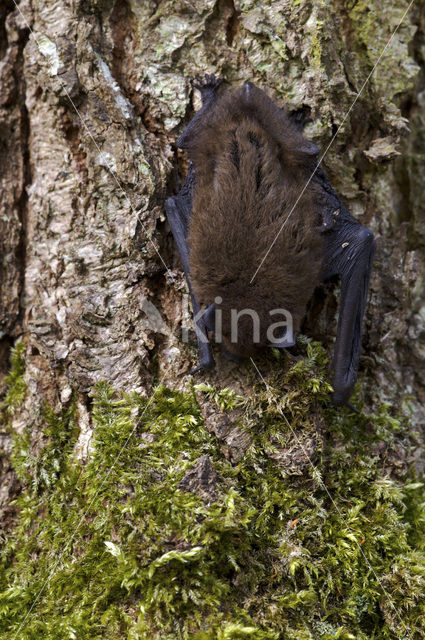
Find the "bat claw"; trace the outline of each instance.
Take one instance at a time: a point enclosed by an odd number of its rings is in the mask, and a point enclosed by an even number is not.
[[[196,374],[196,373],[204,368],[203,365],[199,365],[190,370],[189,374],[192,375]]]
[[[215,363],[213,359],[210,360],[204,363],[201,362],[200,364],[195,367],[190,371],[190,375],[193,375],[202,370],[207,370],[212,369]]]
[[[345,406],[346,406],[354,412],[359,415],[361,414],[360,410],[355,407],[351,402],[347,401],[345,402]]]
[[[198,90],[202,93],[213,91],[214,92],[216,91],[223,81],[222,79],[215,76],[215,74],[206,74],[203,76],[197,76],[190,81],[192,87]]]
[[[338,392],[334,391],[332,395],[332,401],[335,406],[340,407],[345,406],[354,412],[360,415],[361,411],[354,406],[349,400],[351,393],[349,392],[345,394]]]

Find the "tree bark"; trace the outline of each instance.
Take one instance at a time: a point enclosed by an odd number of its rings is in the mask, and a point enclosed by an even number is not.
[[[402,3],[394,5],[385,17],[375,5],[364,11],[362,3],[335,4],[325,9],[318,4],[271,2],[260,9],[254,1],[239,4],[226,1],[185,3],[120,3],[116,2],[47,4],[23,2],[17,10],[11,0],[4,4],[2,19],[2,270],[1,307],[3,371],[11,343],[19,337],[27,346],[26,359],[30,384],[25,420],[35,420],[39,401],[46,400],[58,409],[67,402],[71,389],[77,389],[82,403],[93,384],[102,378],[121,389],[147,390],[155,374],[152,362],[155,353],[160,372],[170,360],[174,361],[168,379],[180,381],[190,365],[177,336],[165,338],[146,327],[142,301],[146,298],[157,306],[168,326],[175,329],[181,320],[182,294],[185,290],[180,264],[164,218],[164,196],[175,191],[184,176],[184,162],[174,147],[175,136],[194,111],[189,79],[200,72],[215,71],[233,85],[252,78],[276,99],[312,115],[306,133],[325,150],[337,128],[341,127],[324,160],[335,187],[361,222],[370,226],[377,235],[378,247],[364,341],[363,386],[370,389],[367,405],[380,398],[397,404],[406,393],[413,395],[418,418],[423,419],[424,381],[424,207],[422,199],[423,83],[421,6],[413,6],[383,54],[379,57],[407,7]],[[323,337],[332,328],[333,306],[326,297],[325,310],[314,304],[314,322],[305,329]]]
[[[26,359],[30,384],[25,420],[35,420],[39,401],[46,400],[58,409],[68,400],[72,389],[77,389],[83,406],[87,392],[101,378],[122,389],[146,390],[154,378],[152,356],[157,353],[160,372],[173,359],[169,380],[181,380],[189,365],[177,337],[167,338],[146,328],[143,300],[147,298],[156,305],[170,328],[180,322],[183,282],[180,264],[164,218],[164,195],[174,192],[184,175],[183,161],[174,146],[175,136],[193,112],[190,77],[211,70],[223,76],[232,85],[251,78],[292,109],[304,109],[313,119],[306,133],[325,150],[338,126],[342,126],[324,159],[334,184],[356,217],[375,231],[379,242],[364,340],[363,385],[371,390],[366,403],[382,398],[397,403],[404,394],[412,394],[419,419],[423,419],[424,381],[424,208],[422,197],[421,143],[423,139],[421,48],[423,35],[419,5],[412,7],[380,60],[379,56],[407,7],[395,4],[385,16],[374,5],[364,16],[361,3],[335,4],[325,10],[318,4],[269,3],[260,10],[256,3],[211,2],[166,4],[113,2],[48,4],[23,2],[17,10],[11,0],[3,8],[2,125],[2,286],[1,290],[3,371],[11,341],[22,338],[27,346]],[[327,298],[328,314],[314,305],[314,325],[305,327],[320,336],[327,334],[334,311]],[[378,68],[367,81],[374,63]]]
[[[35,448],[40,437],[46,402],[57,414],[67,408],[76,392],[79,441],[76,451],[86,453],[92,425],[90,392],[98,381],[107,381],[113,388],[148,394],[158,380],[176,388],[188,388],[190,368],[198,363],[193,332],[189,346],[180,340],[188,289],[164,213],[164,199],[178,190],[185,176],[187,161],[174,142],[199,105],[199,96],[191,91],[190,78],[206,72],[220,75],[231,87],[251,79],[279,102],[312,118],[304,133],[326,152],[324,163],[333,185],[355,217],[374,231],[378,244],[363,340],[359,397],[367,413],[385,400],[397,410],[409,404],[413,428],[422,428],[425,417],[425,165],[423,150],[425,143],[424,1],[414,3],[398,27],[408,2],[399,0],[385,7],[379,2],[334,2],[278,0],[114,0],[51,2],[44,0],[4,0],[0,12],[0,157],[1,161],[0,232],[0,374],[7,373],[11,346],[24,341],[26,397],[13,416],[13,431],[30,428]],[[337,291],[325,286],[316,293],[304,324],[304,333],[322,340],[331,354],[336,325]],[[216,352],[217,369],[204,377],[212,383],[251,395],[254,376]],[[18,490],[7,458],[9,435],[4,435],[3,510]],[[202,411],[214,434],[235,444],[239,434],[230,428],[219,435],[207,402]],[[159,332],[147,322],[146,307],[150,302],[158,309],[164,322]],[[320,406],[312,420],[323,420]],[[423,456],[423,443],[419,443],[417,457]]]
[[[26,424],[40,427],[40,407],[46,402],[59,413],[77,390],[81,427],[85,433],[90,421],[88,392],[101,379],[123,390],[148,391],[158,376],[173,385],[187,385],[187,373],[197,359],[194,340],[189,351],[179,338],[187,286],[164,215],[164,198],[178,189],[184,177],[186,162],[174,145],[176,136],[191,116],[199,98],[191,92],[189,78],[207,71],[222,75],[231,86],[250,78],[293,110],[302,109],[312,120],[306,132],[324,151],[338,131],[324,161],[334,185],[357,218],[376,233],[378,244],[365,329],[360,374],[363,403],[371,409],[383,399],[397,407],[409,396],[416,424],[423,424],[425,392],[425,310],[424,282],[425,210],[422,195],[424,168],[422,148],[424,137],[423,5],[414,5],[388,44],[407,6],[401,1],[384,14],[377,3],[366,9],[360,2],[323,8],[319,3],[270,2],[260,7],[255,1],[159,2],[21,3],[17,9],[12,0],[3,4],[2,22],[1,129],[2,158],[1,243],[1,372],[6,373],[10,346],[17,340],[24,340],[28,392],[24,405],[14,418],[16,430]],[[324,290],[317,292],[305,324],[304,331],[330,346],[335,332],[336,295]],[[222,385],[238,384],[237,389],[249,393],[249,381],[218,355],[219,369],[208,377]],[[170,331],[155,332],[146,320],[146,301],[155,305]]]

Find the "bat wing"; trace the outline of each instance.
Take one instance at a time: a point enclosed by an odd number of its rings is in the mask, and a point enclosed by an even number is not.
[[[192,373],[202,368],[209,368],[215,365],[207,335],[205,323],[202,317],[201,308],[198,300],[193,290],[190,277],[189,258],[189,251],[187,243],[187,238],[191,212],[192,208],[192,196],[194,177],[194,171],[192,163],[189,167],[188,175],[185,184],[178,195],[170,198],[166,201],[165,206],[168,221],[176,243],[188,285],[189,291],[191,297],[195,328],[198,344],[200,356],[200,365],[194,369]]]
[[[317,173],[326,194],[326,209],[323,228],[325,245],[322,280],[326,280],[335,275],[341,276],[341,300],[334,356],[333,401],[336,405],[348,404],[357,378],[357,369],[361,345],[362,323],[366,306],[370,276],[376,243],[372,232],[358,223],[341,203],[323,171],[319,169]]]

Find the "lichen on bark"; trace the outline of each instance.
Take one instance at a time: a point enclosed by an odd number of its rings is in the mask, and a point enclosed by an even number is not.
[[[418,152],[410,152],[416,136],[403,143],[410,108],[419,137],[422,124],[416,105],[423,30],[419,8],[414,7],[379,58],[407,5],[403,2],[394,3],[384,20],[379,3],[265,2],[244,1],[139,3],[134,0],[129,3],[102,2],[91,6],[36,2],[32,11],[24,2],[20,8],[34,32],[31,38],[21,15],[11,7],[5,30],[10,40],[4,54],[12,56],[17,23],[27,39],[24,52],[25,93],[27,162],[24,241],[26,263],[8,274],[25,302],[20,311],[21,334],[26,337],[35,397],[45,386],[46,370],[53,372],[48,395],[56,395],[56,408],[60,408],[62,390],[71,386],[84,395],[102,378],[119,388],[141,390],[153,383],[152,354],[157,354],[159,371],[165,372],[167,362],[175,362],[175,370],[187,370],[187,350],[181,348],[177,333],[159,336],[145,327],[143,300],[155,303],[168,325],[175,328],[181,319],[180,304],[185,285],[164,220],[163,204],[165,193],[177,189],[183,173],[170,172],[171,161],[176,158],[172,142],[192,111],[189,79],[198,73],[214,71],[232,85],[251,78],[292,109],[301,109],[312,118],[306,132],[324,149],[338,132],[324,160],[332,179],[354,214],[376,232],[379,246],[364,344],[375,360],[364,360],[362,369],[382,398],[399,402],[406,391],[422,396],[422,374],[403,362],[423,360],[423,321],[422,317],[423,241],[411,242],[413,233],[405,226],[407,208],[417,237],[422,231],[419,197],[405,205],[406,183],[417,179],[411,163],[420,161]],[[314,304],[314,325],[307,323],[304,330],[324,339],[335,327],[328,311],[335,306],[329,296],[324,310]],[[418,401],[418,421],[424,416]],[[400,266],[395,274],[389,263]],[[377,61],[377,70],[367,79]]]
[[[3,399],[3,490],[0,503],[7,527],[18,524],[16,548],[8,541],[2,580],[27,575],[3,593],[4,629],[17,629],[66,534],[81,518],[82,500],[90,501],[97,487],[103,499],[96,506],[40,603],[50,636],[123,637],[177,637],[184,632],[198,638],[351,637],[402,637],[405,629],[365,564],[354,538],[368,556],[414,638],[423,635],[422,487],[408,479],[423,472],[425,383],[424,98],[424,2],[416,2],[389,41],[409,2],[398,0],[385,8],[378,1],[220,0],[104,0],[72,3],[20,0],[19,9],[9,0],[0,16],[0,128],[2,191],[0,206],[1,278],[0,392]],[[187,163],[174,141],[200,103],[188,80],[207,71],[220,74],[231,87],[250,79],[283,104],[312,118],[305,131],[326,153],[324,163],[334,185],[355,217],[372,228],[378,241],[356,401],[371,418],[326,409],[326,365],[301,343],[295,366],[292,358],[266,357],[258,364],[274,391],[264,390],[253,367],[228,364],[216,350],[217,370],[200,379],[194,392],[188,373],[197,356],[193,332],[188,346],[180,340],[187,286],[164,215],[164,197],[179,190]],[[337,291],[328,286],[316,292],[302,329],[331,352],[337,313]],[[124,454],[107,495],[102,493],[95,467],[109,468],[112,455],[134,427],[137,438]],[[162,482],[164,504],[155,507],[141,501],[142,483]],[[348,536],[302,449],[320,472],[350,527]],[[20,339],[21,370],[5,379],[11,345]],[[156,333],[145,318],[149,304],[157,307],[168,330]],[[179,526],[167,538],[157,531],[156,513],[166,521],[166,508]],[[22,488],[17,510],[8,505],[20,488],[10,462],[12,449]],[[251,405],[231,407],[231,393],[254,399]],[[169,475],[150,458],[149,449],[172,466]],[[39,637],[38,618],[31,618],[27,637]],[[145,517],[158,538],[143,539]],[[152,594],[142,601],[141,591],[158,588],[159,601]],[[169,594],[172,584],[178,585],[183,603]],[[87,483],[72,497],[81,471]],[[69,577],[71,601],[60,600]],[[8,614],[19,602],[22,610],[14,620]],[[14,392],[22,401],[8,412]],[[282,416],[288,416],[302,448]],[[161,379],[168,386],[151,393]],[[158,615],[164,628],[151,626]]]

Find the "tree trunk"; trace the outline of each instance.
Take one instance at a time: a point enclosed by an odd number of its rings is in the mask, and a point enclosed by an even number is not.
[[[231,87],[250,79],[291,110],[301,110],[311,121],[304,132],[326,153],[324,163],[333,185],[351,212],[377,236],[378,247],[363,338],[357,400],[365,412],[382,418],[360,418],[386,445],[370,445],[381,481],[409,482],[412,474],[421,474],[425,447],[422,430],[425,418],[425,41],[423,0],[412,5],[400,25],[408,0],[396,0],[390,7],[374,0],[4,0],[0,9],[0,390],[5,398],[1,498],[4,528],[24,533],[19,509],[10,503],[18,495],[26,495],[35,472],[15,474],[18,436],[40,472],[45,446],[52,441],[54,415],[68,425],[66,439],[55,442],[59,452],[55,482],[64,474],[64,452],[85,468],[94,450],[105,381],[114,390],[150,397],[158,382],[187,393],[191,384],[189,370],[197,364],[196,341],[191,329],[188,345],[181,339],[188,316],[186,283],[164,212],[164,199],[179,190],[188,164],[174,140],[199,106],[199,96],[191,90],[190,78],[206,72],[222,76]],[[209,382],[195,391],[210,439],[216,439],[223,460],[236,469],[250,452],[256,437],[243,424],[268,424],[261,411],[285,397],[278,411],[286,411],[298,433],[283,443],[273,435],[263,454],[299,491],[300,476],[314,476],[310,464],[320,466],[325,448],[351,452],[342,434],[357,421],[345,409],[337,413],[314,401],[311,390],[304,405],[296,371],[305,349],[276,363],[271,356],[257,364],[268,384],[282,385],[278,395],[261,396],[263,382],[250,364],[236,366],[216,351],[217,368],[194,382]],[[90,638],[370,638],[375,624],[384,632],[373,637],[421,637],[419,597],[411,618],[389,567],[379,569],[374,612],[366,605],[363,621],[339,617],[316,604],[311,613],[300,595],[284,622],[273,622],[272,609],[286,606],[272,595],[266,606],[234,567],[232,591],[243,593],[237,600],[238,614],[223,609],[223,590],[218,631],[209,619],[215,605],[199,603],[201,622],[177,612],[173,627],[137,610],[142,584],[133,588],[130,580],[113,606],[122,609],[120,622],[110,622],[104,602],[94,615]],[[330,356],[336,329],[337,289],[328,286],[316,291],[303,327],[304,334],[322,341]],[[200,500],[213,502],[221,495],[219,461],[203,454],[179,480],[184,496],[190,489]],[[4,625],[4,637],[37,637],[34,625],[43,593],[31,611],[36,595],[29,587],[24,598],[29,616],[19,632],[23,617],[16,613]],[[86,637],[64,605],[61,616],[70,623],[59,632],[47,612],[45,637]],[[196,560],[196,543],[170,538],[158,551],[162,559],[170,549]],[[301,551],[299,565],[288,562],[288,585],[304,566],[298,589],[309,592],[308,573]],[[270,404],[235,405],[230,392]],[[22,341],[13,373],[7,377],[12,347]],[[244,494],[244,479],[233,477],[235,496]],[[112,533],[109,551],[115,559],[122,557]],[[31,488],[39,496],[48,496],[49,482]],[[16,560],[16,551],[8,551],[5,577]],[[310,357],[314,371],[320,370],[322,355]],[[11,399],[22,368],[18,401]],[[337,487],[337,472],[330,472],[328,486]],[[397,422],[398,436],[389,436],[391,420]],[[152,304],[158,310],[161,322],[154,327]],[[149,408],[129,410],[148,415],[156,401]],[[401,614],[396,614],[385,594],[392,598]],[[331,514],[333,501],[322,505]],[[160,606],[172,610],[171,599]]]

